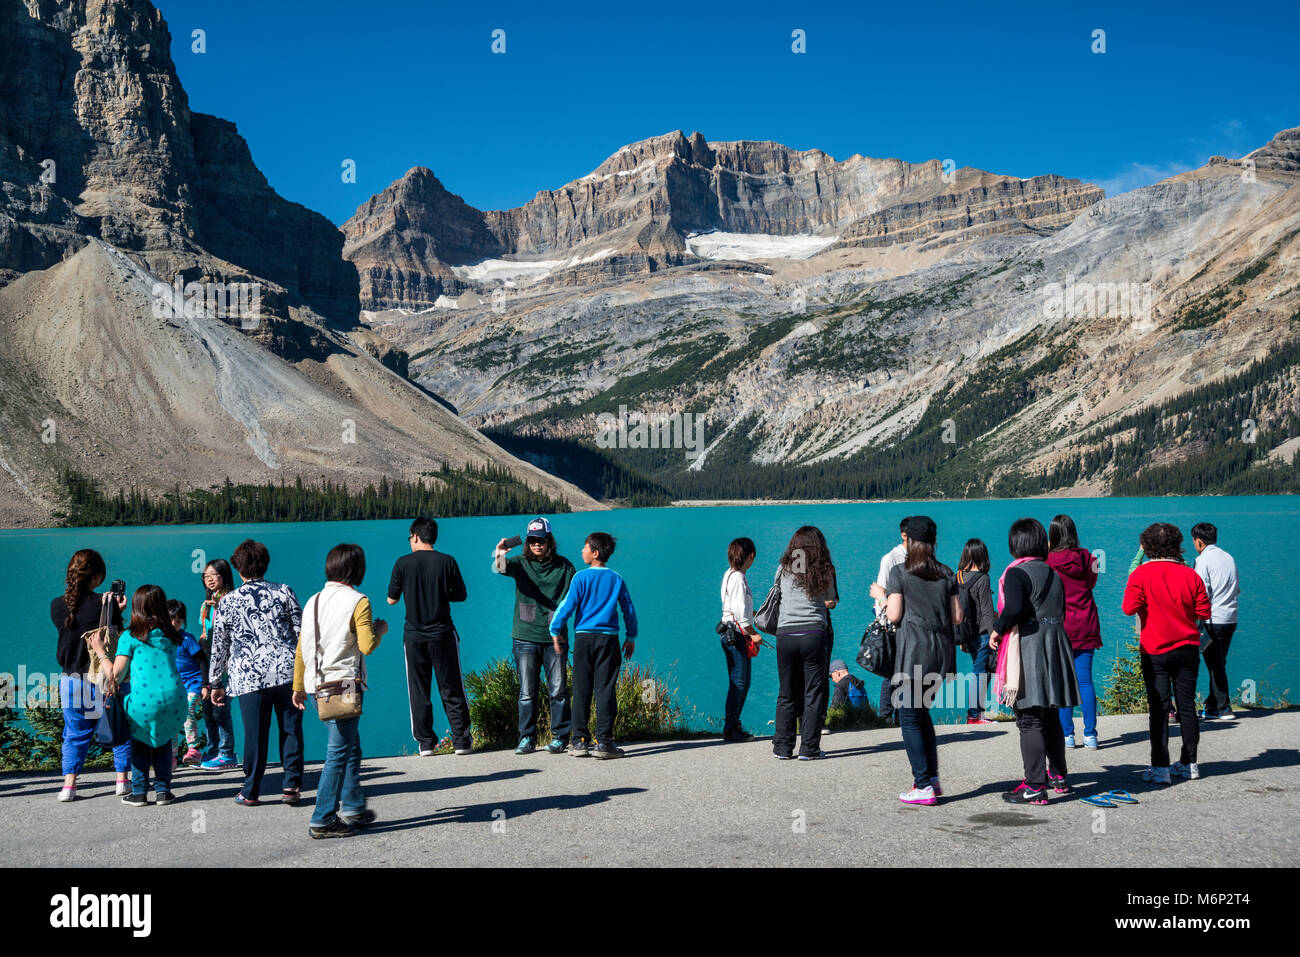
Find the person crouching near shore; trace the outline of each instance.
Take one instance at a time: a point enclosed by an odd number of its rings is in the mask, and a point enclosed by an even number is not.
[[[365,686],[365,657],[375,651],[388,626],[383,620],[372,621],[371,601],[357,590],[365,575],[365,556],[361,546],[346,543],[335,546],[326,556],[325,571],[327,582],[322,590],[308,600],[303,610],[303,625],[294,657],[293,706],[304,711],[308,695],[316,698],[323,685],[341,683],[343,692],[360,696]],[[359,714],[324,720],[328,735],[326,757],[318,781],[316,806],[308,827],[312,839],[348,837],[375,820],[375,813],[367,808],[360,780],[361,752]]]
[[[550,633],[556,653],[562,655],[562,637],[568,617],[574,615],[573,680],[573,734],[569,746],[574,757],[619,758],[625,753],[614,745],[614,725],[617,714],[617,681],[622,661],[618,641],[619,630],[617,609],[621,609],[628,637],[621,651],[628,659],[632,656],[638,631],[637,616],[626,584],[619,574],[605,566],[616,546],[615,537],[603,532],[594,532],[586,538],[581,556],[588,567],[575,575],[567,593],[552,617]],[[594,692],[596,713],[596,745],[591,747],[588,718]]]
[[[1200,575],[1182,563],[1182,533],[1174,524],[1158,523],[1148,526],[1140,535],[1140,543],[1147,560],[1129,575],[1121,606],[1125,615],[1138,614],[1141,626],[1139,641],[1142,672],[1146,688],[1150,719],[1151,766],[1142,773],[1145,781],[1166,785],[1171,784],[1171,773],[1192,779],[1200,777],[1197,755],[1199,728],[1195,705],[1195,694],[1200,661],[1198,620],[1211,618],[1211,605]],[[1166,715],[1170,712],[1171,696],[1176,702],[1182,742],[1180,760],[1170,766]]]
[[[1064,628],[1065,590],[1061,577],[1048,565],[1049,541],[1045,528],[1034,518],[1021,518],[1010,527],[1008,543],[1013,560],[999,581],[999,611],[989,645],[996,650],[1005,638],[1009,643],[1004,661],[1004,703],[1014,708],[1025,775],[1021,783],[1002,798],[1010,804],[1047,805],[1047,785],[1057,794],[1068,794],[1065,735],[1059,716],[1060,708],[1073,708],[1080,703],[1071,645]]]

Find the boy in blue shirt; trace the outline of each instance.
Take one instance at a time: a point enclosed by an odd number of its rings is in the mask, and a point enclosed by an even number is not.
[[[617,711],[616,684],[622,661],[618,642],[619,628],[617,608],[621,608],[627,635],[621,654],[631,658],[638,630],[636,614],[626,584],[618,573],[605,566],[616,545],[615,539],[607,533],[597,532],[588,535],[581,556],[589,567],[575,574],[567,593],[551,618],[550,633],[556,652],[562,655],[566,653],[561,636],[569,615],[575,615],[573,661],[573,728],[570,749],[574,757],[619,758],[625,753],[614,746],[613,731]],[[588,719],[594,691],[596,707],[596,746],[591,748]]]
[[[206,684],[209,656],[192,633],[185,630],[187,610],[183,602],[173,599],[168,601],[168,613],[174,628],[180,633],[182,640],[175,653],[178,674],[185,689],[187,702],[184,730],[186,749],[176,763],[191,766],[199,765],[202,759],[198,747],[198,720],[201,712],[202,702],[208,695]]]

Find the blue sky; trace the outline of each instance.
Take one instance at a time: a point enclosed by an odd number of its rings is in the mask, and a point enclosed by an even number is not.
[[[279,193],[339,221],[414,165],[429,166],[448,189],[480,209],[510,208],[585,174],[626,143],[678,129],[714,140],[769,139],[799,149],[818,148],[841,160],[855,153],[917,161],[952,158],[958,164],[1022,177],[1051,172],[1098,182],[1112,195],[1200,165],[1212,154],[1240,156],[1300,121],[1300,11],[1289,2],[1128,4],[812,3],[478,3],[408,0],[374,3],[156,0],[172,31],[174,60],[193,109],[235,121],[257,163]],[[206,53],[191,51],[194,29],[206,30]],[[341,182],[343,160],[356,162],[356,183]],[[505,30],[505,54],[490,50],[495,29]],[[1093,30],[1105,30],[1105,53],[1092,53]],[[790,50],[796,28],[805,32],[807,53]]]

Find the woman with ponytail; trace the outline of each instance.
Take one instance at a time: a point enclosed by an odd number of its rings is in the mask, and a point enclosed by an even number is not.
[[[83,636],[104,623],[119,633],[123,626],[122,612],[126,603],[125,595],[118,597],[94,592],[106,577],[105,563],[99,553],[90,548],[75,552],[67,566],[64,593],[51,601],[51,621],[58,631],[57,658],[60,668],[59,689],[64,719],[62,754],[63,787],[58,797],[60,801],[73,801],[76,796],[77,776],[83,771],[102,703],[100,691],[90,679],[91,653]],[[128,776],[131,749],[129,742],[114,749],[114,766],[117,773],[117,795],[129,792]]]

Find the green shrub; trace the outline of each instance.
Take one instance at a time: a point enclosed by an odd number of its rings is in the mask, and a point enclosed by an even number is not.
[[[6,703],[0,710],[0,770],[60,771],[62,766],[62,742],[64,722],[57,686],[49,685],[31,689],[32,696],[47,703],[43,706],[19,710],[7,702],[17,701],[12,679],[6,677],[0,685],[0,700]],[[112,754],[92,740],[87,753],[86,770],[112,768]]]
[[[1133,638],[1126,642],[1112,666],[1109,683],[1099,698],[1099,712],[1104,715],[1146,713],[1148,708],[1145,682],[1142,675],[1138,639],[1140,628],[1138,621],[1134,619]]]
[[[869,701],[857,705],[850,701],[838,706],[828,708],[824,726],[826,730],[835,731],[884,728],[891,727],[889,723],[881,719]]]

